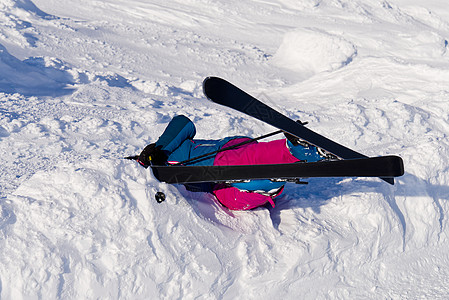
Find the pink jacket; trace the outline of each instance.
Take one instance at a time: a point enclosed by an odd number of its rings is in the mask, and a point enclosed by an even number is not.
[[[290,153],[287,147],[285,139],[266,142],[255,142],[233,149],[218,153],[214,161],[214,165],[242,165],[263,164],[294,163],[300,161]],[[268,196],[253,192],[241,191],[234,187],[230,187],[226,185],[216,185],[213,192],[219,201],[225,206],[233,210],[249,210],[265,204],[268,202],[274,207],[275,205],[273,199],[282,193],[283,188],[273,196]],[[244,138],[234,139],[227,143],[224,148],[242,142]]]

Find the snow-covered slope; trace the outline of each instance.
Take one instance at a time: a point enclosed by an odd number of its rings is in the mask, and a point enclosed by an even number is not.
[[[449,216],[449,116],[449,9],[444,0],[355,0],[180,1],[136,0],[84,1],[78,0],[0,0],[0,299],[324,299],[446,299],[449,292],[448,220]],[[396,154],[404,158],[406,173],[393,187],[377,179],[311,179],[308,186],[289,184],[274,208],[267,207],[245,212],[231,212],[218,205],[211,195],[187,192],[183,187],[158,183],[149,171],[121,157],[137,154],[148,143],[156,139],[174,115],[183,113],[195,121],[199,138],[219,138],[230,135],[261,135],[274,129],[246,116],[210,103],[202,95],[201,82],[208,75],[222,76],[293,118],[311,122],[308,127],[369,156]],[[158,190],[167,193],[167,202],[158,205],[153,197]]]

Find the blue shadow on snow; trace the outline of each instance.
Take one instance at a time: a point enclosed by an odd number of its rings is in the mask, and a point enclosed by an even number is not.
[[[4,46],[0,44],[0,92],[12,94],[17,93],[27,96],[52,96],[54,97],[67,95],[73,93],[74,89],[69,87],[74,81],[72,75],[65,70],[61,62],[51,62],[49,66],[42,57],[30,58],[22,61],[10,54]]]

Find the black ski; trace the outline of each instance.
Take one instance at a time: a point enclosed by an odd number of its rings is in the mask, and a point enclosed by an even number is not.
[[[328,161],[306,163],[282,164],[252,165],[224,166],[151,166],[154,176],[160,181],[172,184],[177,183],[222,182],[255,179],[284,179],[318,177],[384,177],[391,178],[403,175],[404,171],[403,166],[402,159],[396,156],[384,156],[382,157]]]
[[[300,138],[337,156],[343,159],[352,159],[367,158],[367,156],[357,152],[333,141],[313,131],[293,120],[278,112],[232,84],[225,80],[217,77],[207,77],[203,83],[203,90],[206,97],[213,102],[229,107],[244,113]],[[379,176],[390,184],[394,184],[394,178],[384,178]]]

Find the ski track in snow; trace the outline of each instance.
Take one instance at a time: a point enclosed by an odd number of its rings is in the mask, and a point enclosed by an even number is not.
[[[446,136],[449,129],[449,11],[444,1],[391,0],[345,1],[306,0],[238,1],[195,0],[166,2],[150,1],[0,0],[0,250],[0,299],[272,299],[447,299],[449,272],[448,230],[449,198],[449,143]],[[209,74],[224,77],[292,118],[308,121],[310,128],[370,156],[396,154],[404,158],[406,174],[392,187],[376,179],[310,179],[308,186],[287,185],[275,208],[266,207],[246,212],[224,210],[210,195],[188,192],[182,187],[156,182],[150,171],[120,158],[138,153],[148,142],[156,140],[172,117],[182,112],[195,122],[199,138],[219,138],[230,135],[260,136],[273,128],[233,111],[207,102],[202,94],[201,80]],[[158,190],[167,194],[167,202],[158,205],[153,197]]]

